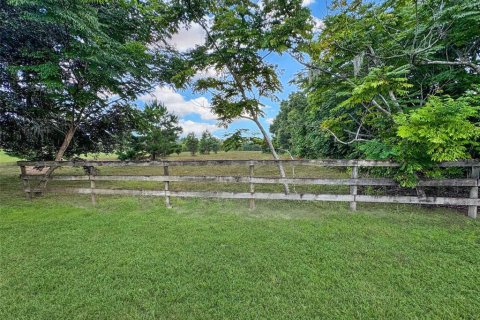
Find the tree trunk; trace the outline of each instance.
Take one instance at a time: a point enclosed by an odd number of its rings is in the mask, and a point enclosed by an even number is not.
[[[265,130],[257,118],[256,117],[252,119],[256,124],[260,130],[269,148],[274,159],[276,160],[280,160],[280,159],[276,151],[270,138]],[[281,162],[279,161],[277,163],[279,169],[280,175],[282,178],[286,178],[286,174],[283,166]],[[288,184],[284,184],[284,190],[286,194],[289,194],[289,188]]]
[[[76,131],[77,127],[72,123],[69,128],[64,138],[64,140],[55,157],[55,161],[61,161],[65,153],[71,142]],[[55,166],[51,166],[47,171],[38,186],[39,188],[39,192],[41,193],[46,189],[48,180],[49,178],[53,172],[57,167]]]
[[[55,157],[55,161],[61,161],[63,157],[65,152],[70,144],[76,131],[77,127],[72,123],[69,128],[64,138],[64,140]]]

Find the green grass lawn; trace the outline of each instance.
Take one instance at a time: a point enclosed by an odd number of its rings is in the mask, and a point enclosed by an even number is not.
[[[7,155],[4,151],[0,149],[0,166],[3,165],[14,165],[16,161],[20,160],[20,159]]]
[[[18,168],[4,164],[0,169],[0,319],[312,319],[414,319],[478,319],[480,312],[480,223],[465,217],[457,211],[445,209],[430,209],[404,205],[360,205],[357,213],[348,212],[348,204],[303,202],[257,201],[257,209],[249,212],[247,201],[189,200],[173,199],[174,209],[165,209],[162,198],[120,197],[99,197],[97,207],[92,207],[88,196],[50,194],[30,201],[23,196]],[[222,154],[234,158],[253,158],[259,154]],[[343,173],[317,171],[318,175],[339,175]],[[190,157],[182,153],[181,159]]]

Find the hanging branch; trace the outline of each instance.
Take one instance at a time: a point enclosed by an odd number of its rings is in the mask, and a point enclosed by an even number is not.
[[[324,130],[325,130],[333,136],[336,141],[340,143],[345,145],[349,145],[356,142],[361,141],[369,141],[369,139],[366,139],[359,137],[365,134],[361,134],[360,132],[363,126],[363,122],[358,128],[353,139],[349,141],[344,141],[339,138],[333,131],[328,128],[324,128]]]

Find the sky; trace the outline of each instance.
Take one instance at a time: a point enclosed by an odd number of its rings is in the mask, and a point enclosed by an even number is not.
[[[243,119],[236,120],[231,124],[226,129],[217,125],[216,116],[209,111],[211,94],[199,94],[194,92],[190,89],[180,90],[175,90],[170,87],[157,86],[151,93],[139,97],[137,104],[141,106],[150,101],[156,99],[164,104],[170,112],[172,112],[179,116],[179,122],[183,129],[183,136],[191,132],[200,135],[203,131],[208,130],[214,135],[220,138],[224,138],[237,129],[248,129],[250,134],[255,135],[261,135],[258,129],[252,121]],[[288,55],[283,55],[273,54],[265,59],[269,62],[278,66],[279,75],[283,88],[276,96],[281,100],[287,99],[289,94],[298,90],[296,86],[290,83],[295,77],[295,75],[302,71],[302,66]],[[181,51],[185,51],[192,48],[197,44],[201,44],[205,36],[200,26],[191,25],[189,29],[183,29],[171,39],[171,44]],[[303,5],[310,9],[314,18],[321,23],[321,19],[327,14],[327,0],[303,0]],[[264,108],[265,116],[260,120],[268,132],[269,126],[279,111],[280,105],[279,101],[265,100],[261,102],[267,106]]]

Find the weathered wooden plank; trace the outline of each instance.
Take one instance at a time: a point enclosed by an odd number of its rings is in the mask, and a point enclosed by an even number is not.
[[[467,187],[474,186],[478,186],[480,180],[476,179],[435,179],[433,180],[427,180],[421,181],[419,182],[419,186],[426,187],[430,187],[451,186],[455,186],[459,187],[463,186]]]
[[[179,182],[213,182],[236,183],[248,183],[271,184],[278,184],[289,183],[303,185],[317,184],[332,185],[349,185],[353,183],[364,183],[367,185],[396,185],[394,181],[390,179],[364,179],[364,181],[354,181],[351,179],[328,179],[306,178],[287,178],[265,177],[233,176],[156,176],[133,175],[123,176],[116,176],[106,175],[104,176],[97,176],[93,177],[98,181],[157,181],[162,182],[166,181]],[[89,176],[78,175],[66,176],[52,176],[50,179],[60,181],[78,181],[89,180]],[[26,178],[34,180],[41,178],[33,176],[27,176]]]
[[[26,174],[28,175],[32,175],[43,176],[47,173],[50,168],[51,167],[44,167],[38,168],[33,166],[30,166],[26,167]]]
[[[391,186],[395,186],[398,184],[392,179],[379,178],[365,179],[334,179],[312,178],[287,178],[265,177],[252,177],[252,182],[259,184],[282,184],[309,185],[343,185],[347,186],[352,185],[378,186],[382,186],[386,185]]]
[[[163,190],[139,190],[117,189],[107,189],[95,188],[95,194],[100,195],[124,195],[129,196],[127,195],[136,196],[160,196],[164,197],[167,193]],[[86,194],[90,194],[90,188],[59,188],[50,190],[54,193],[71,193]]]
[[[254,195],[255,191],[254,184],[252,181],[252,180],[254,173],[254,165],[252,162],[249,166],[249,178],[250,182],[249,186],[251,197],[249,200],[249,208],[250,210],[254,210],[255,208],[255,200]]]
[[[165,194],[165,204],[167,208],[171,208],[170,196],[169,195],[169,181],[171,180],[165,180],[164,186]],[[169,167],[168,165],[164,165],[164,178],[169,179]]]
[[[44,191],[44,189],[40,188],[25,188],[23,191],[26,193],[30,193],[34,194],[36,193],[40,193]],[[61,189],[56,192],[62,193]],[[89,188],[88,190],[90,190]]]
[[[463,160],[453,161],[443,162],[439,164],[439,167],[447,168],[448,167],[480,167],[480,160],[478,159],[470,159],[468,160]]]
[[[357,204],[355,200],[355,198],[358,192],[358,188],[357,185],[351,185],[350,188],[350,193],[352,196],[354,200],[351,202],[350,203],[350,210],[355,211],[357,210]],[[352,166],[352,171],[351,176],[352,180],[354,180],[358,179],[358,168],[359,167],[355,166],[353,168]]]
[[[463,206],[480,205],[480,199],[440,197],[427,197],[423,199],[413,196],[376,196],[358,195],[354,197],[350,195],[320,194],[314,194],[302,193],[298,194],[294,193],[290,194],[278,193],[255,193],[253,197],[257,199],[282,200],[324,201],[331,201],[350,202],[354,200],[358,202],[383,203],[425,204],[438,205],[461,205]],[[110,195],[128,195],[151,196],[165,196],[207,198],[242,199],[249,199],[252,197],[251,193],[221,192],[194,192],[178,191],[140,190],[110,189],[95,189],[95,194]],[[60,192],[87,194],[91,192],[91,188],[67,188],[54,190],[54,192]]]
[[[26,166],[20,166],[21,172],[21,177],[24,188],[25,189],[31,189],[31,183],[29,179],[24,177],[28,176],[27,175],[27,173]],[[25,192],[26,197],[31,200],[32,198],[32,193],[30,192]]]
[[[164,176],[127,175],[117,176],[106,175],[104,176],[97,176],[93,177],[98,181],[157,181],[162,182],[166,181],[179,182],[213,182],[236,183],[280,184],[287,183],[291,184],[306,185],[316,184],[323,185],[348,185],[352,184],[365,185],[397,185],[392,179],[359,179],[355,180],[349,179],[332,179],[310,178],[288,178],[266,177],[232,176],[168,176],[168,178]],[[63,181],[78,181],[89,180],[89,176],[77,175],[64,175],[60,176],[52,176],[50,180]],[[34,180],[41,178],[33,176],[27,176],[26,178]]]
[[[91,201],[93,205],[96,205],[96,196],[95,192],[96,186],[96,182],[94,178],[95,167],[89,167],[89,175],[91,194]]]
[[[476,219],[477,217],[478,209],[478,205],[470,205],[468,209],[468,216],[471,218]],[[472,187],[469,194],[471,199],[478,199],[479,197],[479,186],[478,185]],[[471,176],[471,178],[475,179],[479,179],[480,177],[480,167],[472,167]]]
[[[87,175],[67,175],[63,176],[52,176],[48,177],[48,180],[61,181],[89,181],[90,177]],[[22,175],[21,177],[22,179],[35,180],[43,180],[44,178],[45,177],[26,175]]]
[[[348,195],[318,194],[300,193],[292,193],[288,194],[280,193],[259,193],[255,192],[253,196],[254,199],[275,200],[288,200],[311,201],[339,201],[343,202],[352,200],[352,196]],[[191,197],[214,198],[241,199],[246,199],[252,196],[250,193],[220,192],[171,192],[171,196],[184,197]]]
[[[116,176],[106,175],[104,176],[95,176],[91,178],[97,181],[147,181],[162,182],[166,181],[177,182],[213,182],[236,183],[276,184],[316,185],[345,185],[368,186],[395,186],[399,185],[393,179],[381,178],[345,179],[300,178],[255,177],[241,176],[167,176],[123,175]],[[479,186],[478,179],[437,179],[435,180],[427,180],[419,182],[419,186],[461,186],[470,187]],[[50,180],[59,181],[82,181],[89,180],[89,176],[79,175],[63,175],[59,176],[52,176]],[[42,178],[37,176],[28,176],[23,176],[24,179],[38,180]]]
[[[285,184],[283,183],[302,185],[349,185],[353,184],[362,185],[396,185],[395,181],[388,179],[332,179],[310,178],[287,178],[265,177],[233,176],[168,176],[168,178],[164,176],[142,176],[138,175],[118,176],[109,176],[95,176],[94,179],[98,181],[153,181],[162,182],[166,181],[177,182],[212,182],[235,183],[247,183],[270,184]],[[89,180],[89,176],[82,176],[78,175],[70,176],[64,175],[66,176],[52,176],[50,180],[61,181],[78,181]],[[28,176],[25,178],[34,180],[41,179],[34,176]]]
[[[91,166],[162,166],[167,163],[170,166],[200,166],[229,165],[248,165],[252,163],[255,165],[276,165],[279,161],[286,165],[288,164],[295,165],[310,165],[332,167],[346,167],[353,166],[378,167],[398,167],[399,165],[395,163],[387,161],[361,160],[337,160],[327,159],[325,160],[194,160],[174,161],[170,160],[158,161],[35,161],[20,161],[16,163],[19,165],[30,165],[38,167],[50,166],[54,165],[59,166],[72,166],[76,167]]]
[[[317,160],[198,160],[175,161],[171,160],[149,161],[17,161],[18,166],[33,166],[37,167],[56,166],[75,166],[73,167],[87,166],[162,166],[167,163],[170,166],[202,166],[225,165],[248,165],[252,163],[256,165],[275,165],[280,161],[284,164],[299,165],[310,165],[332,167],[349,167],[353,166],[368,167],[399,167],[398,163],[387,161],[365,160],[348,160],[326,159]],[[480,160],[462,160],[464,161],[446,162],[439,164],[439,167],[480,167]]]
[[[170,191],[168,192],[156,190],[136,190],[114,189],[99,189],[95,189],[96,194],[109,195],[127,195],[150,196],[165,196],[166,194],[170,196],[181,197],[212,198],[237,199],[250,199],[252,195],[251,193],[222,192],[198,192],[176,191]],[[351,201],[353,198],[349,195],[312,194],[295,194],[273,193],[256,193],[253,195],[254,199],[286,200],[324,201]],[[53,192],[66,193],[73,193],[88,194],[91,190],[88,188],[66,188],[64,189],[52,190]]]
[[[460,205],[464,206],[475,205],[480,205],[480,200],[478,199],[461,198],[439,197],[431,197],[421,198],[414,196],[377,196],[361,195],[357,195],[355,199],[358,202],[385,203],[394,203],[417,204],[447,205]]]

